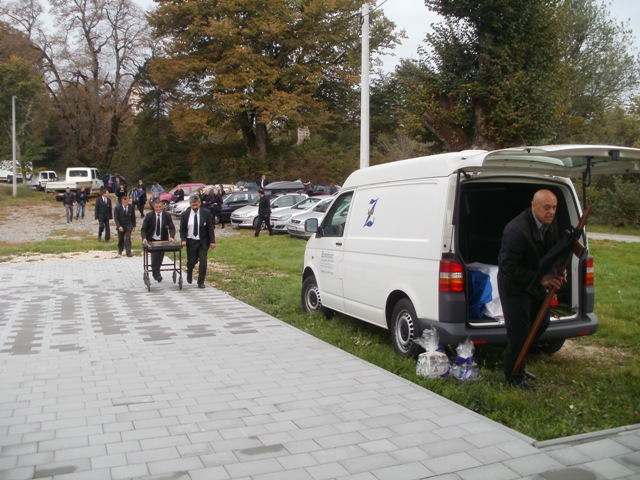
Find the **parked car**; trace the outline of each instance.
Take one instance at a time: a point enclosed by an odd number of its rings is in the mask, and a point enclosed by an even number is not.
[[[323,197],[308,197],[301,200],[292,206],[287,208],[281,208],[274,211],[270,217],[270,222],[274,233],[287,233],[287,224],[290,219],[308,210],[317,204]]]
[[[23,181],[23,174],[19,173],[18,173],[16,177],[16,183],[22,183]],[[13,183],[13,173],[8,173],[6,179],[7,183]],[[30,181],[31,177],[31,175],[27,175],[27,181]]]
[[[309,195],[317,196],[318,195],[332,195],[338,192],[341,186],[331,184],[331,185],[312,184],[307,186],[305,192]]]
[[[187,200],[190,194],[197,191],[200,188],[204,188],[207,186],[203,183],[185,183],[177,185],[168,192],[164,192],[160,194],[160,200],[162,201],[165,210],[170,211],[170,204],[174,201],[173,197],[178,187],[182,188],[184,192],[184,199]]]
[[[259,196],[256,189],[253,191],[234,192],[226,196],[223,201],[219,221],[226,223],[230,223],[232,213],[236,210],[242,207],[253,204],[259,200]]]
[[[259,186],[257,182],[248,180],[240,180],[233,185],[233,191],[252,190],[258,190]]]
[[[254,203],[254,204],[238,209],[231,214],[230,219],[233,226],[238,227],[256,228],[257,217],[258,213],[258,205],[259,197]],[[286,194],[284,195],[272,195],[270,198],[271,209],[276,210],[280,208],[290,207],[307,197],[305,194]]]
[[[264,190],[267,194],[284,193],[305,193],[305,188],[304,184],[300,179],[295,181],[282,181],[272,182],[267,185]]]
[[[115,193],[115,178],[119,178],[121,183],[127,186],[127,182],[125,177],[119,174],[115,173],[107,174],[102,175],[102,179],[105,187],[111,193]]]
[[[305,220],[312,218],[316,218],[319,224],[324,216],[334,199],[334,196],[329,196],[322,199],[318,202],[310,209],[305,211],[300,214],[290,218],[286,227],[288,233],[295,237],[308,239],[311,235],[310,232],[305,231]]]

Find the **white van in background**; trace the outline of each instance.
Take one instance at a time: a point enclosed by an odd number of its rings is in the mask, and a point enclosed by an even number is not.
[[[30,180],[30,184],[34,189],[42,191],[46,190],[46,184],[51,181],[52,182],[59,180],[57,174],[55,171],[48,171],[40,171],[34,172]]]
[[[313,233],[306,246],[303,269],[302,306],[307,311],[339,312],[388,329],[394,350],[402,356],[415,356],[420,350],[414,342],[425,328],[433,327],[438,331],[441,343],[455,345],[469,337],[477,344],[506,344],[506,331],[502,318],[470,314],[470,264],[497,270],[497,259],[504,225],[529,206],[535,191],[546,187],[558,197],[557,223],[561,229],[576,225],[582,213],[578,197],[569,177],[581,175],[587,179],[595,173],[640,173],[640,149],[608,146],[571,145],[511,148],[492,152],[473,150],[392,162],[355,171],[347,179],[321,224],[315,219],[307,220],[305,229]],[[549,353],[559,350],[566,338],[595,333],[598,321],[594,313],[593,260],[586,249],[580,258],[574,257],[568,269],[568,282],[558,293],[559,307],[552,316],[551,324],[540,339]],[[586,231],[580,241],[587,247]]]

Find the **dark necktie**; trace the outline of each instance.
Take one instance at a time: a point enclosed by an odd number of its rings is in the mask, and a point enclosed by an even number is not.
[[[160,224],[161,222],[159,213],[157,216],[156,225],[156,236],[160,236],[161,234],[161,226]]]
[[[124,209],[125,217],[128,213],[128,207],[125,206]]]
[[[198,219],[198,215],[197,211],[195,212],[194,213],[194,218],[193,235],[194,237],[198,237],[198,232],[199,234],[198,228],[199,230]]]

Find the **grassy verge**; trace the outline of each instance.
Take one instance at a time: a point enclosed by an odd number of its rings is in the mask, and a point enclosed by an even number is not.
[[[639,299],[632,294],[638,289],[632,278],[638,278],[637,262],[632,262],[640,253],[640,244],[621,244],[613,242],[592,242],[591,248],[596,260],[597,280],[597,312],[602,323],[596,336],[572,340],[556,355],[533,354],[527,364],[539,375],[537,392],[521,392],[505,385],[502,372],[502,348],[484,347],[476,351],[476,359],[481,367],[481,381],[466,383],[451,379],[425,380],[415,376],[415,361],[395,356],[386,331],[341,315],[328,320],[321,315],[305,315],[300,308],[300,275],[305,242],[284,236],[252,238],[249,231],[240,236],[226,239],[212,255],[214,263],[209,280],[219,289],[329,343],[433,391],[481,414],[539,440],[561,437],[638,423],[640,419],[640,408],[637,401],[640,395],[640,372],[637,361],[640,350],[640,322],[638,318]]]
[[[640,370],[637,359],[640,355],[640,300],[637,295],[639,271],[640,244],[592,241],[590,246],[596,262],[596,311],[600,320],[600,328],[596,335],[568,341],[564,348],[553,356],[533,354],[527,364],[540,378],[537,392],[521,392],[505,385],[502,376],[502,349],[486,347],[477,350],[475,358],[481,369],[481,380],[472,383],[459,382],[453,379],[424,380],[415,375],[415,360],[398,357],[393,351],[386,331],[341,315],[327,321],[323,316],[303,314],[300,305],[300,277],[305,242],[285,235],[252,237],[252,231],[244,230],[231,237],[220,238],[217,249],[210,253],[209,282],[221,290],[333,345],[433,391],[455,402],[534,438],[542,440],[640,423]],[[53,240],[17,245],[0,243],[0,259],[29,252],[60,253],[83,250],[115,249],[114,241],[110,245],[100,244],[93,237],[81,240]],[[0,188],[0,219],[3,207],[26,205],[49,200],[40,196],[6,200]]]

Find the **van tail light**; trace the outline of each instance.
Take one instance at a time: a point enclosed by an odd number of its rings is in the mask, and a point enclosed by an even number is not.
[[[448,260],[440,260],[439,279],[439,292],[464,292],[464,269],[462,264]]]
[[[593,286],[594,284],[595,277],[594,262],[593,257],[588,257],[586,261],[586,266],[585,285],[588,286]]]

